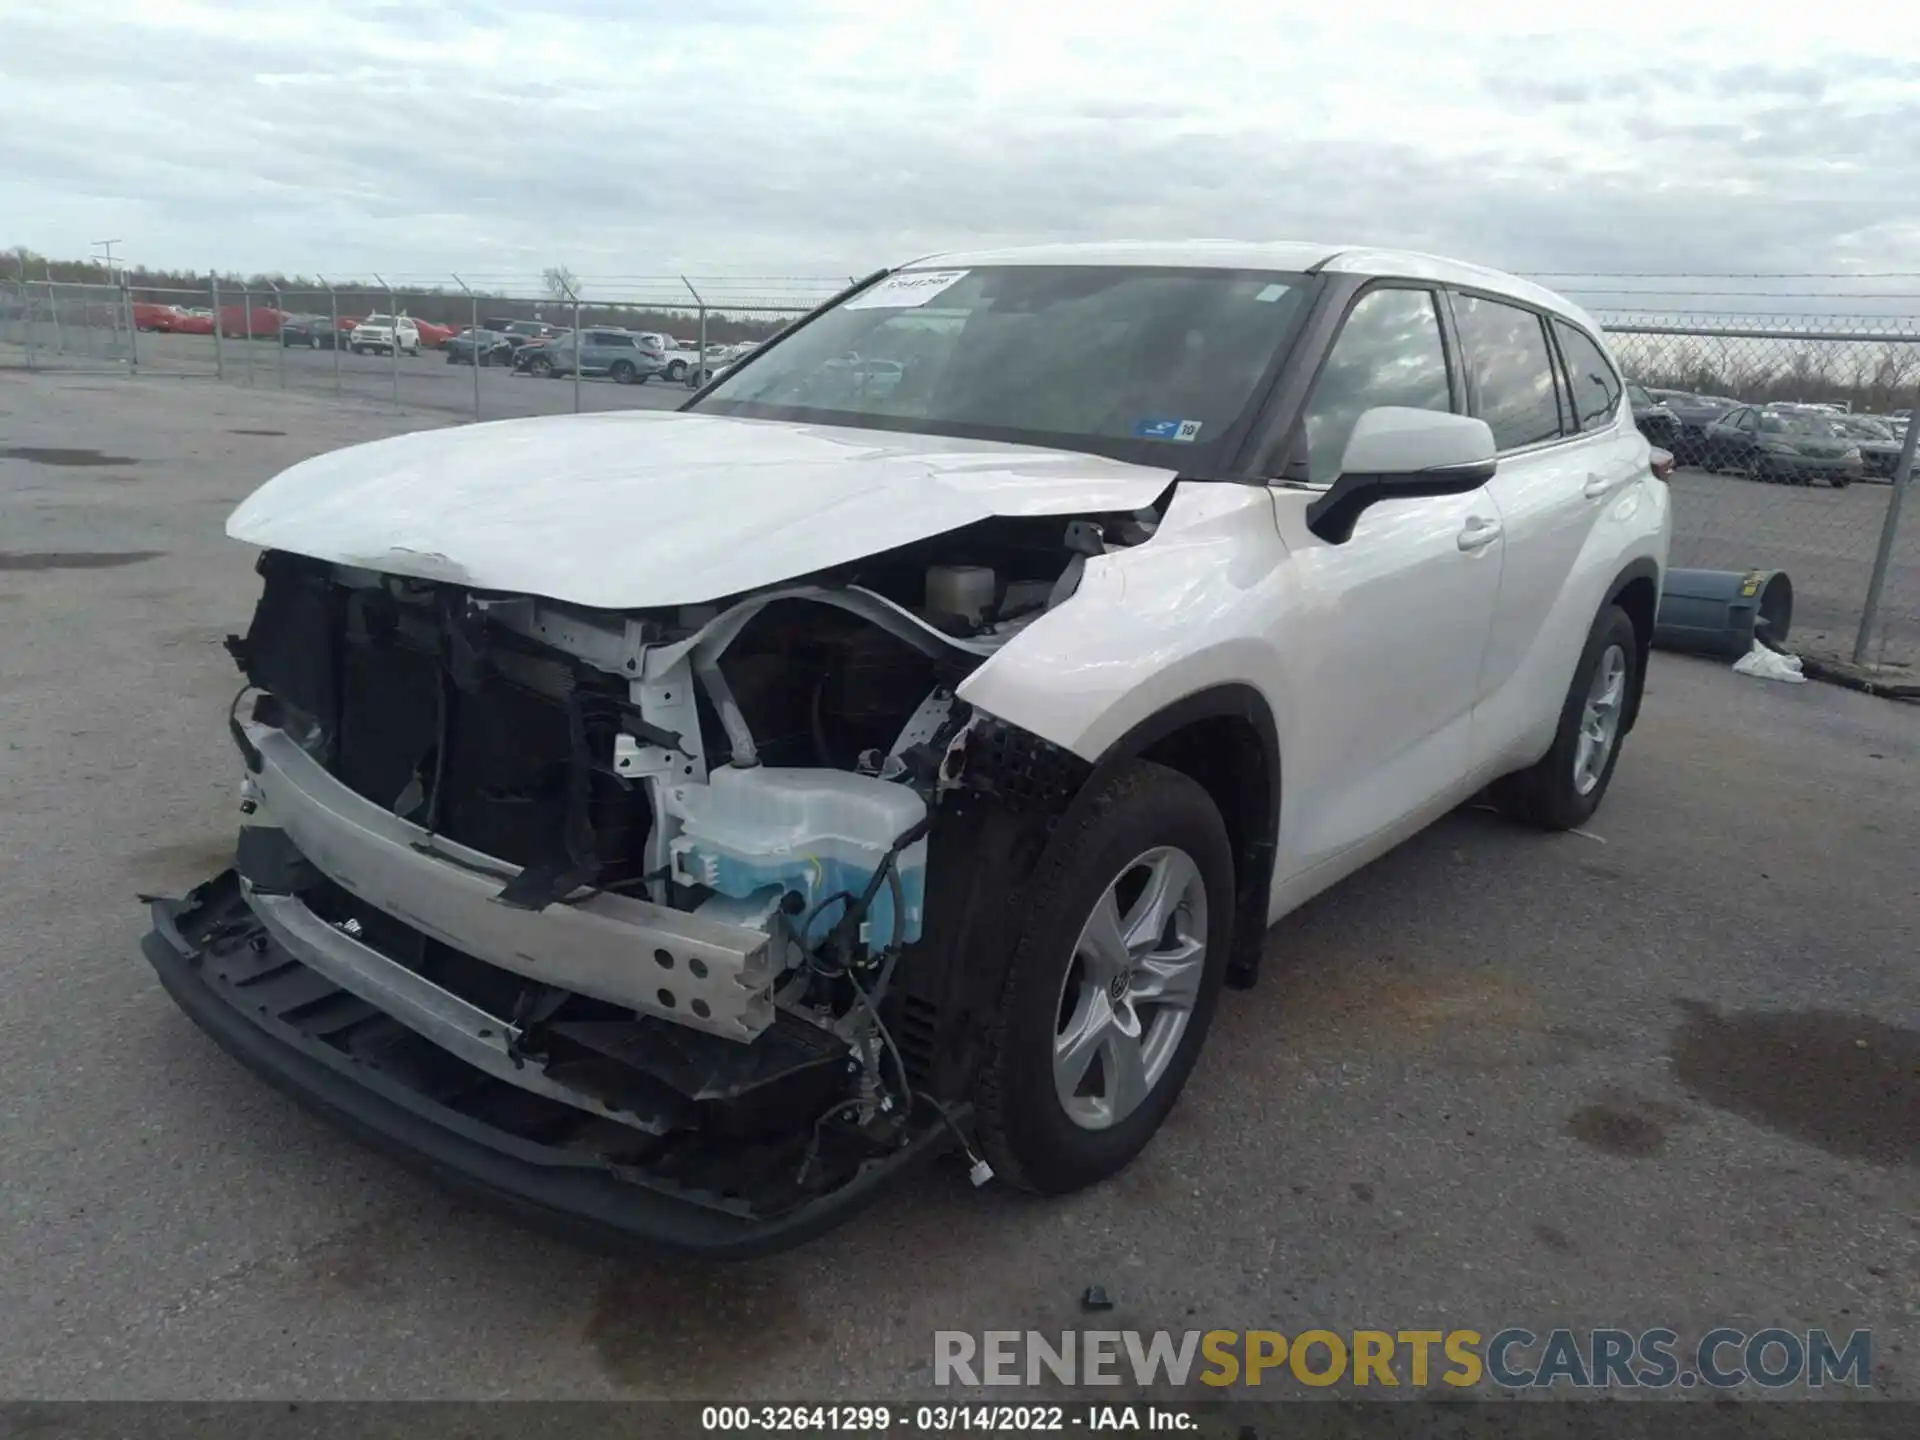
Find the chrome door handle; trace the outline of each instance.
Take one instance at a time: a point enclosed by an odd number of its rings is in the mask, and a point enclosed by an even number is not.
[[[1583,489],[1585,497],[1591,499],[1603,499],[1620,487],[1621,482],[1596,473],[1590,473]]]
[[[1458,548],[1465,553],[1479,550],[1499,539],[1502,533],[1502,524],[1497,520],[1476,516],[1469,519],[1457,538]]]

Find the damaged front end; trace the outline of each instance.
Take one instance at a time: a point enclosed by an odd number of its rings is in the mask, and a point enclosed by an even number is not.
[[[177,1001],[232,1052],[299,1096],[411,1159],[591,1236],[727,1255],[775,1250],[836,1223],[895,1175],[966,1138],[972,1054],[999,989],[1007,917],[1049,827],[1087,770],[1076,757],[963,703],[955,693],[974,668],[1072,594],[1087,558],[1152,535],[1150,512],[1072,520],[997,519],[729,603],[619,614],[266,552],[263,593],[247,636],[229,642],[246,680],[229,721],[245,765],[236,866],[178,901],[156,901],[146,951]]]

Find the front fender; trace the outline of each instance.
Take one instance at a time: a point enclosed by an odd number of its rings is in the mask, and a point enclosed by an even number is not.
[[[1075,596],[1035,622],[978,668],[958,689],[960,698],[1094,762],[1158,713],[1193,694],[1224,685],[1246,685],[1258,691],[1284,732],[1288,706],[1271,637],[1273,617],[1284,603],[1287,548],[1277,532],[1267,494],[1258,487],[1187,481],[1177,488],[1157,534],[1142,545],[1091,560]]]

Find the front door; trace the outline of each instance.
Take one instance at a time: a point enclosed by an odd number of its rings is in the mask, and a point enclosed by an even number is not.
[[[1500,511],[1486,486],[1470,494],[1389,501],[1368,508],[1345,544],[1331,545],[1308,532],[1298,494],[1276,494],[1276,517],[1292,554],[1288,567],[1299,587],[1298,632],[1285,637],[1298,705],[1285,763],[1279,880],[1303,874],[1428,809],[1457,790],[1469,766],[1471,720],[1498,592],[1505,545]],[[1322,487],[1337,477],[1347,441],[1361,412],[1377,406],[1406,406],[1444,411],[1464,410],[1464,391],[1449,363],[1433,291],[1392,285],[1368,289],[1355,301],[1315,383],[1286,477]]]

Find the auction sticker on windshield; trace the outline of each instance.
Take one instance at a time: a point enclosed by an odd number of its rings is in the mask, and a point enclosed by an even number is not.
[[[1154,417],[1143,419],[1136,423],[1132,433],[1137,438],[1141,438],[1191,442],[1197,439],[1202,424],[1199,420]]]
[[[888,277],[841,307],[848,310],[875,308],[918,308],[966,276],[970,272],[961,270],[914,271],[900,272]]]

